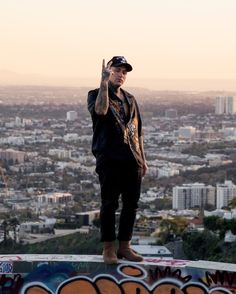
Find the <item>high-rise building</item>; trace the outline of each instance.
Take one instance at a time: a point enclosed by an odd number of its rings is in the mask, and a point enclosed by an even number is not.
[[[216,97],[215,104],[215,114],[223,114],[225,111],[225,97],[221,96],[217,96],[219,97]]]
[[[181,210],[193,208],[203,208],[208,204],[215,206],[215,187],[208,185],[210,186],[205,186],[205,184],[201,183],[194,183],[192,184],[185,184],[181,186],[175,186],[173,189],[173,201],[172,205],[173,209]]]
[[[66,114],[66,120],[69,121],[73,121],[77,119],[78,117],[78,115],[76,111],[68,111]]]
[[[215,109],[215,113],[218,114],[235,114],[236,112],[236,96],[220,96],[216,97]]]
[[[21,118],[17,116],[16,118],[15,116],[15,125],[17,126],[21,126],[22,122],[22,119]]]
[[[232,181],[225,181],[225,183],[223,184],[217,184],[216,191],[216,198],[217,204],[216,202],[217,209],[221,209],[222,207],[226,207],[233,198],[236,197],[236,185],[234,185]]]
[[[236,112],[236,96],[230,96],[226,97],[225,109],[225,113],[228,114],[235,114]]]

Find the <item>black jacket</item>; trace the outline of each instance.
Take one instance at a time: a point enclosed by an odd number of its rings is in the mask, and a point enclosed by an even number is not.
[[[123,134],[120,128],[114,115],[109,107],[106,115],[98,115],[95,111],[95,103],[99,90],[97,89],[89,91],[88,96],[88,109],[91,115],[93,124],[93,130],[92,151],[97,161],[97,167],[104,162],[111,161],[118,161],[122,160],[136,162],[135,158],[131,150],[129,145],[124,142]],[[130,106],[133,101],[136,105],[137,110],[138,108],[137,103],[134,97],[126,91],[122,90]],[[142,134],[142,123],[139,110],[138,111],[138,136],[140,137]],[[109,98],[119,103],[120,99],[109,89]]]

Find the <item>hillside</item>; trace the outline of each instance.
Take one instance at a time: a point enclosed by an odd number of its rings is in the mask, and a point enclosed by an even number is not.
[[[100,238],[98,232],[91,232],[93,233],[85,234],[77,233],[61,237],[51,239],[40,243],[23,245],[19,244],[15,244],[10,240],[7,241],[7,244],[1,243],[0,246],[0,250],[1,254],[101,254],[102,250],[102,245],[99,239]]]

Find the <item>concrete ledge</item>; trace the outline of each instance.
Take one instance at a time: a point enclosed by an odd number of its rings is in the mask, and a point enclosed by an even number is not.
[[[197,261],[177,260],[165,258],[146,258],[142,263],[132,263],[121,259],[117,265],[108,266],[103,263],[102,256],[92,255],[0,255],[0,293],[9,294],[119,294],[205,294],[236,293],[236,264],[231,264],[203,261]]]

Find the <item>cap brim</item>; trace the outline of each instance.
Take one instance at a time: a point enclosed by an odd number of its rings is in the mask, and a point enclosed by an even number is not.
[[[126,67],[127,71],[129,72],[133,70],[132,66],[128,63],[119,63],[111,66],[117,67],[122,66]]]

